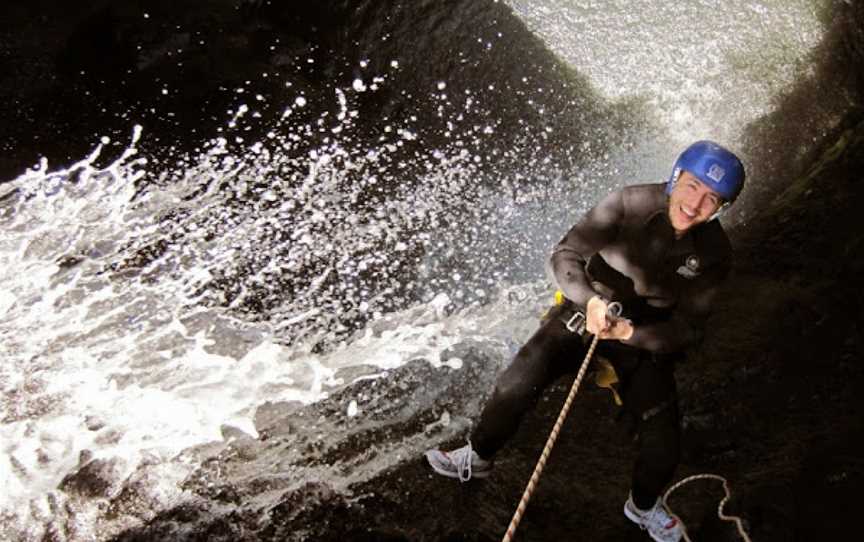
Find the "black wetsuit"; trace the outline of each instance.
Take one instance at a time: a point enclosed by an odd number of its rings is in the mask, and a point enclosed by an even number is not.
[[[552,309],[539,328],[497,380],[493,396],[486,405],[471,438],[475,450],[481,457],[490,458],[515,432],[523,414],[532,408],[545,387],[566,372],[575,372],[586,351],[588,339],[566,329],[561,316],[583,307],[595,294],[623,304],[625,316],[634,322],[634,334],[628,341],[600,341],[596,353],[610,360],[618,375],[625,409],[638,421],[639,452],[633,474],[633,498],[639,508],[651,508],[664,486],[670,482],[680,455],[680,429],[673,371],[675,361],[683,357],[683,350],[699,343],[713,299],[731,266],[731,247],[724,231],[716,219],[695,227],[678,239],[667,215],[668,200],[662,184],[628,186],[607,196],[568,232],[549,257],[550,271],[569,302]]]

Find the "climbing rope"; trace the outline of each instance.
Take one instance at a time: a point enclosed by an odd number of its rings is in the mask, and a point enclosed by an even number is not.
[[[550,434],[543,450],[505,534],[502,542],[510,542],[513,537],[546,463],[552,449],[586,372],[591,358],[597,345],[599,338],[595,335],[568,395]]]
[[[598,342],[599,338],[595,335],[583,361],[546,443],[504,536],[501,542],[511,542],[541,475],[551,451],[557,439],[561,429],[586,372]],[[735,522],[739,533],[745,542],[752,542],[744,529],[742,520],[738,517],[726,515],[724,511],[725,504],[731,496],[727,480],[721,476],[713,474],[699,474],[690,476],[678,482],[667,490],[662,499],[662,504],[669,510],[666,500],[671,494],[682,486],[690,482],[701,479],[711,479],[720,480],[723,484],[725,496],[718,505],[718,516],[721,520]],[[688,536],[685,528],[683,532],[683,536],[686,542],[692,542]]]
[[[693,475],[685,478],[675,484],[666,491],[662,499],[662,503],[671,513],[671,509],[667,503],[668,497],[675,491],[684,485],[695,480],[706,479],[718,480],[722,482],[725,494],[724,498],[720,502],[718,506],[718,517],[724,521],[734,522],[742,539],[747,542],[752,542],[745,530],[741,518],[737,516],[727,515],[724,510],[725,505],[731,497],[731,492],[728,485],[728,481],[724,477],[714,474],[706,474]],[[685,528],[683,532],[683,536],[686,542],[692,542],[687,533]]]

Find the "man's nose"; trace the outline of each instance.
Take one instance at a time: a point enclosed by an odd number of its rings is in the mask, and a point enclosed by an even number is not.
[[[706,194],[693,194],[688,202],[694,210],[698,210],[701,211],[708,203]]]
[[[685,196],[684,201],[689,207],[694,208],[698,208],[701,204],[703,198],[701,194],[695,193],[690,193]]]

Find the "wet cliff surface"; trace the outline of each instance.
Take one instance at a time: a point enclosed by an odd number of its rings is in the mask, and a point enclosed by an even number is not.
[[[732,230],[736,253],[735,270],[711,320],[707,340],[677,372],[684,427],[684,454],[678,477],[707,471],[729,478],[734,496],[726,509],[743,517],[754,541],[832,540],[852,538],[857,528],[857,492],[864,482],[864,346],[860,278],[864,272],[864,231],[859,223],[864,201],[864,113],[861,78],[864,73],[864,6],[839,6],[812,77],[779,97],[776,111],[747,129],[755,160],[751,177],[765,179]],[[569,377],[552,388],[498,458],[492,478],[464,484],[434,476],[412,444],[418,435],[442,435],[442,445],[457,445],[490,389],[495,371],[508,362],[495,347],[465,339],[451,354],[462,362],[461,368],[435,368],[418,358],[382,379],[361,380],[314,406],[286,403],[263,405],[256,418],[258,439],[226,426],[225,440],[187,450],[176,461],[191,464],[186,476],[173,480],[184,489],[184,499],[166,510],[152,480],[165,476],[160,465],[142,465],[129,478],[119,478],[120,465],[82,458],[82,468],[62,482],[61,489],[84,500],[101,500],[103,519],[132,518],[139,526],[111,536],[115,540],[500,540],[570,385]],[[646,540],[621,514],[635,449],[627,429],[615,423],[610,395],[588,382],[581,391],[519,529],[518,540]],[[733,527],[717,520],[715,510],[723,490],[714,482],[698,482],[677,492],[669,503],[688,525],[692,540],[738,540]],[[79,518],[70,508],[54,510],[46,540],[74,539]],[[359,397],[374,423],[360,426],[344,409],[345,403]],[[326,465],[344,469],[348,483],[337,487],[319,477]],[[396,465],[380,473],[363,473],[378,455],[397,456]],[[814,111],[830,120],[811,133],[795,122]],[[547,299],[545,291],[513,300],[539,313]],[[45,90],[56,108],[68,103],[66,84]],[[55,129],[74,137],[74,125],[35,129],[45,141]],[[108,75],[127,65],[121,56],[104,67]],[[75,155],[79,149],[57,142],[58,156]],[[357,367],[347,380],[375,372]],[[135,64],[143,74],[149,68],[139,55]],[[65,123],[75,125],[75,116],[57,115]],[[233,17],[235,5],[218,6]],[[258,70],[238,61],[235,69]],[[175,38],[163,38],[165,51]],[[16,160],[28,154],[16,147]]]
[[[733,495],[726,511],[742,516],[753,541],[844,540],[857,530],[856,493],[864,479],[864,419],[860,275],[864,271],[863,234],[857,223],[864,198],[859,171],[864,167],[864,126],[859,113],[852,113],[848,125],[774,207],[765,211],[765,230],[740,232],[735,276],[716,310],[706,344],[677,372],[684,425],[684,457],[677,477],[711,471],[729,478]],[[381,429],[353,433],[350,420],[336,411],[344,396],[304,410],[274,405],[271,420],[262,421],[260,440],[242,436],[213,450],[209,461],[182,483],[199,499],[148,520],[146,527],[122,534],[116,540],[498,540],[502,536],[569,388],[570,379],[561,380],[526,419],[519,433],[498,457],[493,477],[464,484],[432,475],[422,457],[406,457],[396,468],[340,491],[312,478],[301,488],[279,493],[279,476],[318,461],[344,461],[377,453],[400,454],[398,443],[417,433],[435,433],[444,411],[469,416],[478,409],[491,384],[488,368],[506,362],[468,344],[457,354],[467,365],[457,370],[423,370],[411,364],[375,384],[362,384],[344,391],[347,397],[368,395],[369,404],[382,409]],[[516,536],[521,540],[642,540],[646,537],[620,514],[635,450],[627,430],[615,423],[611,397],[588,382],[580,393]],[[686,520],[692,540],[739,540],[735,528],[716,519],[716,507],[723,494],[719,482],[697,481],[673,494],[669,504]],[[447,398],[430,409],[414,412],[407,406],[418,392]],[[313,442],[321,432],[351,435],[335,444]],[[307,434],[301,421],[323,419]],[[459,446],[462,440],[451,440],[441,444]]]
[[[241,102],[257,113],[254,122],[241,123],[236,133],[247,141],[263,137],[298,95],[311,106],[294,112],[293,123],[314,122],[327,110],[332,120],[339,108],[334,89],[351,89],[356,79],[376,91],[359,92],[353,105],[363,122],[354,128],[365,145],[377,139],[385,125],[407,124],[427,146],[442,149],[452,144],[452,136],[464,136],[468,151],[481,141],[490,161],[483,170],[490,174],[513,163],[553,158],[564,163],[590,132],[592,139],[609,136],[625,114],[605,109],[583,78],[556,59],[503,4],[492,2],[422,2],[414,4],[328,1],[313,5],[249,0],[131,2],[102,0],[76,10],[53,0],[41,0],[14,8],[4,27],[2,98],[8,133],[0,166],[0,178],[8,179],[46,155],[51,163],[67,165],[88,151],[101,136],[111,136],[117,149],[126,143],[131,122],[141,123],[151,136],[143,141],[146,151],[192,150],[222,130]],[[331,133],[312,132],[304,137],[311,149]],[[466,137],[479,126],[495,130],[495,137]]]
[[[864,419],[861,273],[864,269],[864,232],[858,224],[864,197],[860,172],[864,166],[864,115],[853,109],[789,188],[753,220],[762,227],[736,231],[736,271],[716,310],[705,345],[677,371],[684,426],[683,460],[676,478],[707,472],[728,477],[733,495],[725,511],[742,516],[753,541],[833,540],[850,538],[857,530],[856,493],[864,479]],[[501,453],[490,478],[465,484],[433,475],[421,456],[405,457],[397,467],[340,491],[311,477],[304,487],[279,493],[278,477],[311,461],[343,461],[378,453],[395,454],[413,434],[440,432],[442,412],[454,413],[450,423],[462,427],[477,412],[491,385],[489,366],[501,367],[507,361],[468,342],[456,355],[466,363],[461,370],[417,370],[413,364],[392,372],[385,381],[348,388],[345,397],[368,396],[369,404],[384,411],[379,430],[353,433],[350,419],[335,412],[345,399],[292,412],[285,406],[274,406],[272,418],[261,423],[262,439],[240,438],[214,451],[208,466],[193,473],[182,484],[199,499],[148,520],[146,527],[121,534],[115,540],[500,540],[571,384],[571,377],[560,380],[526,418],[518,434]],[[645,540],[645,536],[620,513],[636,448],[627,429],[616,422],[610,395],[592,384],[589,377],[575,403],[517,533],[517,540]],[[734,527],[717,519],[716,508],[724,493],[718,481],[697,481],[675,492],[669,504],[686,521],[692,540],[739,541]],[[412,394],[427,393],[443,398],[433,408],[411,412]],[[316,449],[314,441],[319,433],[337,432],[351,436]],[[311,432],[296,429],[302,420],[323,419]],[[442,445],[460,446],[462,439],[443,439]],[[539,312],[544,298],[531,299]],[[298,445],[308,456],[295,456]]]
[[[860,210],[864,204],[864,116],[860,94],[862,9],[835,23],[821,51],[823,70],[785,95],[774,114],[751,127],[753,142],[761,137],[764,162],[753,169],[775,183],[747,211],[747,225],[732,229],[737,251],[734,275],[719,302],[704,346],[677,371],[684,426],[684,457],[677,477],[710,471],[729,478],[733,495],[726,511],[741,515],[753,540],[786,541],[849,539],[857,529],[856,492],[864,480],[864,401],[860,395],[864,378],[860,276],[864,270],[864,230],[860,225]],[[184,482],[201,500],[153,518],[145,528],[122,534],[117,540],[152,540],[176,537],[193,540],[499,540],[506,528],[572,380],[565,377],[543,399],[498,459],[493,477],[465,484],[432,475],[422,456],[406,457],[399,466],[341,492],[313,480],[301,489],[286,492],[265,507],[254,505],[263,473],[249,473],[272,457],[286,458],[291,425],[298,413],[276,415],[263,429],[267,439],[236,441],[215,457],[222,471],[201,470]],[[628,431],[615,423],[609,394],[588,383],[582,389],[518,531],[519,540],[644,540],[645,535],[626,521],[621,511],[635,450]],[[471,418],[490,388],[488,365],[499,366],[507,362],[466,344],[463,370],[438,372],[418,381],[413,370],[396,371],[377,389],[364,384],[347,394],[373,393],[372,403],[391,405],[409,402],[412,393],[429,393],[450,398],[435,408],[389,418],[380,431],[363,433],[315,453],[322,460],[373,453],[397,453],[379,445],[423,431],[434,432],[444,410]],[[718,482],[700,481],[680,489],[669,503],[686,521],[692,540],[739,540],[733,526],[716,518],[716,506],[724,494]],[[783,129],[820,90],[841,80],[842,103],[820,104],[837,116],[834,127],[810,146],[809,135]],[[223,515],[214,514],[222,501],[238,505]],[[327,427],[351,433],[348,420]],[[316,418],[322,405],[303,412],[302,416]],[[441,442],[458,447],[461,439]]]

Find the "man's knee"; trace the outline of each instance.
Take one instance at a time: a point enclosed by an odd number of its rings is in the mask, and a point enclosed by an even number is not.
[[[527,378],[523,378],[521,374],[517,371],[505,371],[497,379],[493,393],[493,400],[510,404],[529,404],[535,396],[539,394],[541,390]]]
[[[498,376],[493,394],[496,399],[510,403],[529,403],[542,392],[543,383],[545,378],[546,369],[543,365],[540,357],[542,353],[537,351],[537,348],[531,345],[525,345],[519,351],[510,366]]]

